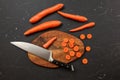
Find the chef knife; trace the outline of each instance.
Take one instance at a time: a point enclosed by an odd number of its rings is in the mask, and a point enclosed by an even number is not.
[[[54,59],[53,59],[52,55],[52,51],[48,50],[36,45],[26,42],[12,41],[14,42],[9,42],[12,44],[22,49],[23,50],[27,51],[34,55],[38,56],[48,61],[61,67],[63,67],[72,71],[74,71],[74,69],[73,65],[68,64],[58,61]]]

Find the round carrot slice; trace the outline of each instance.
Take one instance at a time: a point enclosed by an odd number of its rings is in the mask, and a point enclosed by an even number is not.
[[[74,47],[74,43],[70,43],[68,44],[70,48],[73,48]]]
[[[72,49],[75,51],[79,51],[79,47],[77,46],[76,46]]]
[[[88,59],[87,58],[83,58],[82,61],[83,64],[88,64]]]
[[[69,60],[71,59],[70,55],[66,55],[65,57],[68,61]]]
[[[68,38],[63,38],[65,39],[62,41],[67,42],[69,41]]]
[[[68,52],[69,50],[66,46],[63,50],[64,52]]]
[[[90,39],[92,39],[92,34],[88,33],[90,34],[87,34],[87,38]]]
[[[62,42],[62,44],[60,44],[64,47],[68,45],[67,44],[66,42]]]
[[[85,35],[86,34],[81,34],[80,37],[80,39],[84,40],[86,38]]]
[[[75,56],[75,52],[74,51],[70,51],[69,55],[70,53],[70,56]]]
[[[77,51],[76,56],[78,58],[82,56],[82,53],[78,52]]]
[[[87,52],[91,51],[91,47],[90,46],[86,46],[86,51],[89,51]]]
[[[70,44],[71,43],[74,43],[75,41],[75,40],[71,38],[72,39],[69,39]]]

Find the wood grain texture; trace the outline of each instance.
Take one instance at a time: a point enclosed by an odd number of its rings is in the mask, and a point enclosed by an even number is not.
[[[34,44],[39,46],[43,46],[42,45],[53,37],[56,36],[57,38],[57,40],[47,49],[52,50],[53,54],[53,58],[56,60],[66,63],[69,63],[77,59],[78,58],[74,56],[73,58],[72,56],[70,60],[66,60],[65,55],[66,57],[66,53],[63,52],[63,46],[62,48],[61,43],[63,40],[65,38],[72,39],[70,38],[75,39],[75,44],[79,46],[80,50],[79,50],[82,54],[83,56],[84,50],[84,45],[82,41],[74,36],[67,33],[56,30],[51,30],[53,31],[49,31],[44,33],[40,35],[31,42]],[[41,66],[51,68],[57,68],[58,66],[47,61],[39,57],[35,56],[30,53],[28,53],[28,58],[34,63]]]

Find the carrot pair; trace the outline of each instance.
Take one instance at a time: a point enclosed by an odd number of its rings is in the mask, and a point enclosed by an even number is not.
[[[92,34],[90,33],[86,35],[84,34],[80,34],[80,39],[84,40],[87,36],[87,39],[92,39]]]
[[[63,17],[75,20],[75,21],[84,22],[85,22],[89,20],[84,16],[77,15],[63,12],[62,11],[58,11],[58,14],[62,15]],[[73,29],[69,30],[70,32],[74,32],[82,30],[93,27],[94,25],[95,27],[95,22],[90,22],[88,23]]]

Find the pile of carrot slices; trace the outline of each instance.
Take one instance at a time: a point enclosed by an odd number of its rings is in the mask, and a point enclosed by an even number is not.
[[[73,57],[77,57],[78,58],[82,56],[82,52],[81,54],[80,49],[79,44],[78,46],[75,42],[75,39],[71,38],[72,39],[64,38],[62,42],[61,41],[61,45],[63,48],[63,52],[66,54],[65,59],[68,60],[69,60]]]

